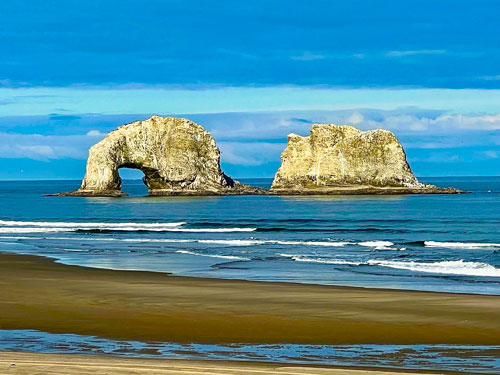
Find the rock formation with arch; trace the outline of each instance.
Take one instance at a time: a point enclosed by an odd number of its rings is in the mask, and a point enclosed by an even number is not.
[[[347,125],[323,124],[313,124],[309,136],[305,137],[294,134],[288,135],[288,144],[281,157],[282,163],[276,174],[270,190],[242,184],[226,175],[220,168],[220,152],[213,137],[202,126],[184,118],[152,116],[148,119],[121,126],[111,132],[102,140],[90,148],[85,177],[77,191],[55,194],[65,196],[125,196],[121,189],[122,181],[118,172],[120,168],[140,169],[144,174],[143,180],[151,196],[166,195],[296,195],[373,194],[432,194],[461,193],[458,189],[448,188],[443,189],[419,182],[412,172],[401,144],[392,132],[382,129],[363,131]]]
[[[261,194],[263,189],[244,185],[224,174],[220,166],[220,152],[213,137],[202,126],[183,118],[152,116],[151,118],[121,126],[111,132],[102,140],[90,148],[85,175],[80,188],[76,191],[59,194],[77,196],[122,196],[126,194],[121,191],[122,182],[118,170],[122,168],[140,169],[144,174],[143,180],[148,189],[150,195],[217,195],[240,194]]]

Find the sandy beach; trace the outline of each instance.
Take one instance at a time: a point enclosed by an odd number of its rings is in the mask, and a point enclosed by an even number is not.
[[[500,296],[454,294],[356,288],[179,277],[174,277],[161,273],[105,270],[63,265],[46,258],[7,254],[0,254],[1,275],[0,282],[0,329],[31,329],[57,333],[73,333],[128,340],[213,343],[285,343],[340,344],[373,343],[388,344],[471,344],[498,345],[500,341]]]
[[[99,356],[92,356],[28,353],[6,352],[0,352],[0,374],[25,375],[43,374],[66,375],[122,375],[153,374],[158,375],[162,374],[197,375],[201,374],[210,375],[262,375],[266,374],[297,375],[380,375],[415,374],[415,372],[398,372],[368,369],[345,369],[314,366],[308,366],[239,362],[182,360],[122,358]],[[428,373],[419,372],[418,374],[423,375]]]

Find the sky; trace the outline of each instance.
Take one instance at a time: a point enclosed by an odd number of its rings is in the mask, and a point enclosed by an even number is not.
[[[83,177],[88,148],[120,124],[147,118],[153,114],[183,116],[201,124],[214,135],[220,148],[223,170],[235,177],[272,177],[281,163],[279,158],[290,132],[307,135],[312,123],[346,123],[365,129],[385,128],[393,131],[403,143],[412,169],[418,176],[500,175],[500,2],[495,0],[386,1],[282,0],[267,1],[85,0],[1,0],[0,5],[0,179],[79,179]],[[123,177],[140,177],[129,171],[123,171]]]

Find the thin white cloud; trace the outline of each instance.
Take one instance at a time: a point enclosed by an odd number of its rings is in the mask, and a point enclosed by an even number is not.
[[[91,130],[86,133],[87,136],[92,137],[104,136],[105,134],[101,132],[98,130]]]
[[[46,145],[17,145],[17,147],[21,150],[25,151],[29,154],[30,153],[32,153],[39,156],[40,157],[50,159],[55,157],[55,152],[53,147]]]
[[[396,50],[387,52],[386,55],[388,57],[403,57],[407,56],[424,55],[435,55],[444,54],[448,51],[440,49],[424,49],[422,50]]]
[[[500,113],[492,115],[461,115],[463,114],[447,115],[441,116],[436,119],[437,124],[449,126],[461,129],[470,129],[474,130],[478,129],[485,130],[496,130],[500,129]]]
[[[467,115],[461,114],[447,114],[434,117],[430,117],[404,114],[400,115],[396,114],[389,114],[380,118],[379,114],[376,119],[365,118],[357,123],[366,128],[373,128],[378,127],[393,130],[399,130],[407,132],[427,132],[467,130],[500,130],[500,113],[496,114],[471,114]]]
[[[90,137],[86,135],[64,135],[60,136],[54,135],[26,134],[0,132],[0,158],[27,158],[37,160],[46,160],[70,158],[77,159],[86,159],[88,155],[88,149],[99,140],[95,137]]]
[[[306,111],[255,113],[234,113],[211,115],[193,115],[193,119],[209,130],[217,141],[222,153],[222,162],[250,166],[262,165],[269,162],[279,162],[280,155],[286,145],[286,140],[289,133],[308,135],[312,123],[324,123],[351,124],[363,130],[382,128],[394,131],[407,149],[452,149],[464,147],[477,147],[479,151],[489,152],[481,156],[492,158],[500,152],[500,114],[456,114],[410,108],[403,108],[398,110],[388,111],[362,109],[338,111]],[[86,128],[86,133],[78,135],[47,135],[0,132],[0,158],[29,158],[39,160],[47,160],[68,158],[81,159],[87,158],[89,148],[105,136],[102,129]]]
[[[273,161],[279,161],[281,153],[287,145],[283,143],[251,142],[220,142],[218,145],[221,151],[221,162],[225,163],[249,166],[261,165]]]
[[[490,81],[496,81],[500,80],[500,75],[495,75],[491,76],[484,76],[480,77],[481,80]]]
[[[458,162],[462,160],[458,154],[451,153],[447,152],[435,152],[426,156],[420,157],[411,157],[407,160],[411,163],[414,162],[437,163],[454,163]]]
[[[304,61],[308,61],[321,60],[326,58],[326,56],[321,54],[320,54],[306,51],[299,55],[291,56],[292,61],[293,60]]]
[[[500,151],[490,150],[486,150],[484,151],[479,151],[475,152],[474,156],[479,159],[496,159],[500,158]]]
[[[354,112],[352,115],[347,118],[347,123],[350,124],[355,125],[360,123],[364,120],[364,116],[361,114],[357,112]]]

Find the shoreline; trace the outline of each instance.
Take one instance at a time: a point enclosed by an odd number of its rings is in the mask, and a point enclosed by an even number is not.
[[[60,264],[51,259],[28,255],[0,254],[1,277],[0,282],[0,329],[31,329],[55,333],[73,333],[128,340],[212,343],[283,343],[335,345],[344,344],[450,344],[500,345],[500,296],[427,292],[252,281],[192,278],[151,272],[107,270]]]
[[[451,295],[474,296],[489,296],[500,297],[500,293],[496,294],[463,292],[452,292],[437,290],[408,289],[402,288],[375,287],[333,284],[324,284],[311,282],[289,281],[260,280],[241,278],[227,278],[203,276],[191,276],[175,274],[169,271],[147,270],[140,269],[112,268],[108,268],[92,266],[86,266],[79,264],[68,262],[62,258],[56,256],[40,255],[12,252],[5,252],[0,249],[0,259],[2,255],[16,255],[30,257],[41,258],[59,265],[82,268],[84,269],[101,270],[115,272],[139,272],[159,274],[173,278],[178,278],[190,280],[214,280],[222,282],[226,281],[245,282],[263,284],[263,283],[288,285],[321,287],[347,289],[371,291],[377,292],[382,291],[396,291],[427,294],[427,293]]]
[[[464,374],[464,372],[448,371],[391,369],[353,366],[354,367],[293,364],[245,361],[191,360],[160,358],[138,358],[74,354],[58,354],[0,351],[0,370],[6,369],[9,374],[24,375],[30,375],[34,373],[47,373],[61,375],[104,375],[173,374],[196,375],[200,374],[215,375],[239,375],[244,374],[253,375],[272,374],[295,375],[398,375]],[[480,374],[468,371],[467,374]]]

